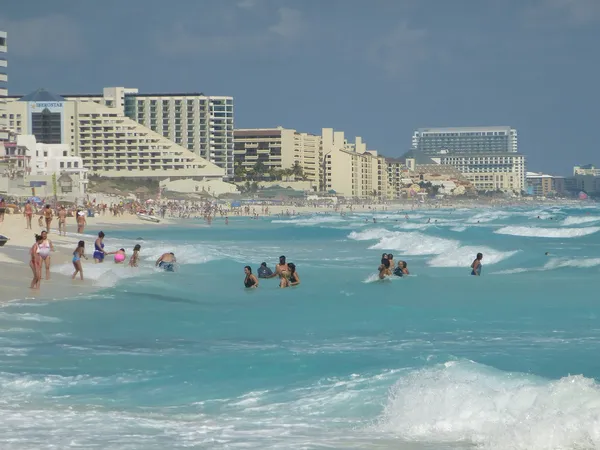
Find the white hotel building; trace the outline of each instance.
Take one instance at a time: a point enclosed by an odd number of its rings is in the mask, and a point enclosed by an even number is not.
[[[223,169],[227,178],[232,180],[234,167],[234,110],[233,97],[221,96],[207,96],[201,93],[140,94],[137,89],[118,87],[111,87],[103,89],[103,95],[62,95],[65,99],[81,102],[90,101],[115,109],[125,116],[168,139],[174,143],[191,151],[197,155]]]
[[[449,165],[455,167],[480,191],[498,190],[511,191],[518,193],[522,192],[525,188],[526,163],[524,155],[518,153],[517,136],[517,131],[509,126],[494,126],[490,127],[423,128],[419,129],[413,134],[412,145],[412,151],[430,157],[436,164]]]

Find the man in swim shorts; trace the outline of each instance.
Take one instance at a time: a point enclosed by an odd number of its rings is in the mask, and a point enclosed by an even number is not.
[[[155,266],[167,272],[174,272],[174,264],[176,263],[176,259],[174,253],[165,253],[157,260]]]

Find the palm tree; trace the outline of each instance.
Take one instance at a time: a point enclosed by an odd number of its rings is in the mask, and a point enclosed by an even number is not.
[[[243,180],[246,176],[246,170],[242,165],[241,163],[237,163],[234,168],[234,177],[235,181],[243,181]]]
[[[294,175],[295,179],[303,180],[305,178],[304,175],[303,169],[299,162],[295,161],[293,166],[291,169],[291,174]]]
[[[257,175],[256,176],[257,179],[261,179],[267,170],[267,169],[263,162],[262,161],[258,161],[254,164],[253,168],[253,172]]]

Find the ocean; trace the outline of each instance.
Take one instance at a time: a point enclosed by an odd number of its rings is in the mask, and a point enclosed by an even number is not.
[[[230,218],[229,226],[218,220],[209,228],[199,220],[182,222],[180,226],[105,231],[108,251],[141,243],[143,264],[136,270],[111,264],[84,263],[84,273],[103,289],[82,298],[46,302],[18,300],[0,308],[0,446],[3,450],[55,448],[140,449],[208,448],[213,449],[600,449],[600,298],[600,207],[541,206],[532,208],[431,209],[279,218]],[[263,260],[273,267],[281,253],[296,264],[301,286],[279,290],[277,279],[261,280],[259,289],[243,289],[243,268],[247,263],[256,269]],[[408,262],[409,277],[380,282],[375,275],[383,251]],[[174,251],[180,263],[178,273],[155,272],[154,261],[164,251]],[[482,277],[471,277],[469,267],[477,252],[484,253]],[[69,275],[72,269],[64,265],[56,270]]]

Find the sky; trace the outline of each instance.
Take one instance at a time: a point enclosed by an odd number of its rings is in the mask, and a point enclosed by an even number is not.
[[[235,127],[246,128],[282,126],[316,134],[326,126],[345,132],[349,140],[361,135],[369,148],[387,156],[399,156],[410,149],[412,133],[420,127],[510,125],[518,130],[519,151],[527,156],[527,170],[569,176],[574,164],[600,164],[599,128],[600,124],[600,0],[173,0],[105,0],[98,2],[75,0],[4,1],[0,13],[0,30],[8,31],[9,94],[25,94],[41,87],[56,93],[100,93],[105,86],[139,87],[140,92],[202,92],[208,95],[229,95],[235,98]]]

